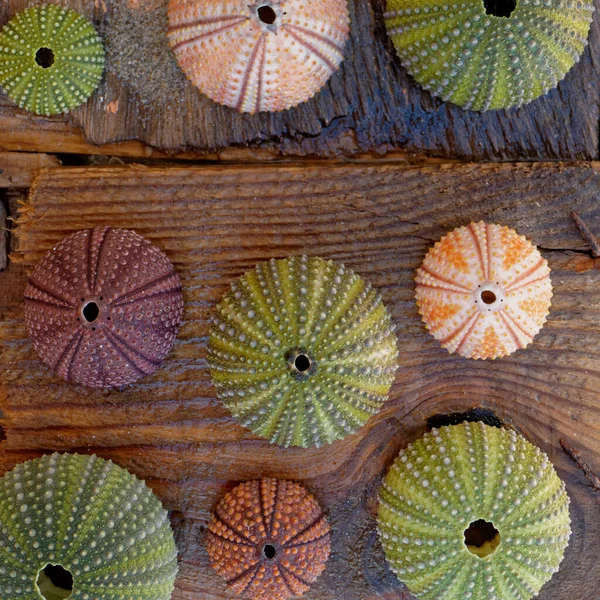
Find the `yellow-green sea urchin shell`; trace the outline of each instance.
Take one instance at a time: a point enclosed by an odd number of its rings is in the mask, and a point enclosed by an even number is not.
[[[386,26],[403,65],[421,85],[443,99],[464,107],[478,111],[516,106],[529,102],[555,87],[578,60],[585,47],[594,8],[592,0],[517,0],[516,7],[509,17],[487,14],[483,0],[444,2],[437,0],[387,0]]]
[[[235,282],[218,306],[211,331],[208,357],[214,384],[224,402],[236,418],[254,432],[280,445],[318,446],[341,438],[355,431],[380,409],[386,400],[396,369],[397,349],[391,318],[378,293],[351,270],[320,258],[302,256],[262,263]]]
[[[105,58],[102,43],[92,24],[85,18],[72,10],[52,4],[29,8],[18,14],[6,24],[0,33],[0,84],[11,99],[21,107],[41,115],[56,114],[69,111],[86,101],[98,86],[103,73]]]
[[[570,535],[569,500],[562,482],[545,454],[514,432],[477,423],[463,423],[434,430],[401,452],[385,479],[380,495],[378,527],[386,556],[396,574],[420,600],[525,600],[533,597],[558,569]],[[499,535],[480,547],[466,546],[465,531],[479,519],[493,524]]]
[[[177,571],[177,553],[167,513],[160,502],[143,482],[111,462],[96,457],[71,454],[53,454],[22,463],[0,478],[0,597],[12,600],[39,600],[52,595],[41,595],[37,583],[40,573],[48,565],[60,565],[73,575],[73,588],[68,600],[170,600]]]

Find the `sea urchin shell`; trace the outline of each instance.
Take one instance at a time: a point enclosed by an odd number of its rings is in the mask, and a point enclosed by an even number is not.
[[[242,112],[279,111],[292,107],[311,98],[340,66],[349,32],[349,18],[346,0],[260,0],[253,2],[246,0],[169,0],[169,40],[182,69],[194,85],[212,99]]]
[[[44,362],[64,379],[92,387],[108,387],[125,385],[154,372],[172,347],[181,323],[183,304],[180,279],[166,256],[146,239],[132,231],[99,227],[92,230],[82,230],[65,238],[41,260],[31,276],[25,291],[25,315],[28,332],[36,350]]]
[[[329,443],[355,431],[380,409],[387,398],[396,367],[397,349],[391,318],[378,293],[351,270],[320,258],[303,256],[262,263],[235,282],[217,308],[211,332],[208,358],[214,383],[222,399],[233,415],[254,432],[277,444],[308,446]]]
[[[23,108],[36,113],[46,115],[66,112],[84,103],[97,87],[102,77],[105,60],[102,43],[92,24],[85,18],[72,10],[51,4],[26,9],[10,20],[0,33],[0,83],[10,98]]]
[[[433,430],[401,452],[385,479],[380,495],[378,526],[386,557],[396,574],[420,600],[527,600],[537,594],[544,583],[557,571],[570,536],[569,500],[565,488],[545,454],[514,432],[477,423],[464,423]]]
[[[545,323],[549,310],[552,294],[552,289],[547,262],[527,239],[507,227],[481,222],[457,228],[437,242],[429,251],[417,273],[416,297],[419,310],[428,329],[451,353],[456,352],[468,358],[483,359],[501,357],[527,346]]]
[[[421,85],[437,96],[463,107],[478,110],[507,108],[529,102],[553,89],[579,59],[585,47],[594,9],[593,0],[517,0],[515,10],[507,16],[486,13],[487,1],[477,0],[441,3],[436,0],[387,0],[386,26],[402,63]]]
[[[0,478],[0,588],[3,598],[14,600],[36,600],[68,597],[72,600],[131,600],[170,600],[177,571],[177,553],[167,513],[158,500],[143,482],[111,462],[96,457],[70,454],[54,454],[22,463]],[[47,575],[49,566],[70,572],[72,594],[65,588],[57,589]]]
[[[238,594],[253,599],[283,600],[305,593],[323,570],[330,554],[330,527],[317,501],[299,483],[270,479],[242,483],[226,495],[220,502],[209,524],[207,548],[213,568],[227,581],[228,587]]]

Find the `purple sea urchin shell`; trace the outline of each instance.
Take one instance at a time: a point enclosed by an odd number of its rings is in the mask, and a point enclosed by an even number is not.
[[[172,347],[182,321],[183,303],[181,282],[171,263],[162,251],[135,232],[107,227],[80,231],[65,238],[40,261],[30,278],[25,291],[25,316],[28,333],[42,361],[64,379],[91,387],[110,387],[126,385],[154,372]]]

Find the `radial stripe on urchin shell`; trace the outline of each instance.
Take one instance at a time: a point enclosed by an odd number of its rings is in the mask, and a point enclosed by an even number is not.
[[[509,17],[487,14],[483,0],[441,3],[436,0],[387,0],[386,26],[402,63],[420,84],[435,95],[465,108],[480,110],[508,108],[529,102],[553,89],[579,59],[585,47],[594,9],[593,0],[517,0],[516,7]]]
[[[0,33],[0,83],[9,97],[21,107],[38,114],[46,115],[66,112],[85,102],[96,89],[102,77],[105,61],[103,45],[91,22],[74,11],[52,4],[27,8],[8,22]]]
[[[547,262],[531,242],[508,227],[481,222],[457,228],[445,236],[430,249],[417,273],[416,300],[424,322],[431,333],[450,352],[456,352],[468,358],[482,359],[502,357],[528,345],[546,322],[552,295],[552,289]]]
[[[564,486],[546,455],[515,432],[478,423],[464,423],[432,430],[400,453],[381,487],[378,527],[387,560],[396,574],[419,600],[527,600],[535,595],[558,569],[570,536],[569,500]]]
[[[377,292],[350,269],[322,258],[302,256],[262,263],[235,282],[218,306],[211,331],[208,358],[213,380],[220,397],[236,418],[254,432],[280,445],[318,446],[341,438],[355,431],[383,406],[391,386],[396,368],[397,351],[394,330],[390,315]]]
[[[349,35],[349,21],[347,0],[262,0],[255,2],[244,0],[214,0],[210,2],[199,2],[195,0],[169,0],[169,42],[183,71],[198,89],[212,99],[242,112],[279,111],[292,107],[311,98],[327,81],[338,68],[343,58],[345,45]]]
[[[71,600],[170,600],[177,571],[177,552],[167,512],[145,483],[111,462],[96,457],[71,454],[52,454],[20,464],[0,478],[0,587],[2,598],[13,600],[42,600],[53,596],[42,596],[37,583],[47,565],[61,566],[73,576]]]

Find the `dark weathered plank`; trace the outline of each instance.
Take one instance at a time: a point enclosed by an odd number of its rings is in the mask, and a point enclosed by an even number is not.
[[[96,19],[111,49],[108,72],[97,94],[84,106],[74,111],[69,119],[83,127],[88,142],[98,145],[123,140],[139,140],[153,147],[171,152],[191,149],[198,153],[216,152],[224,148],[252,145],[280,155],[309,155],[330,156],[399,150],[415,154],[481,160],[594,159],[598,157],[600,62],[600,28],[597,17],[592,26],[589,45],[582,58],[556,90],[520,109],[474,113],[437,100],[420,88],[402,68],[387,37],[382,17],[385,0],[349,0],[353,28],[342,68],[315,98],[292,110],[276,114],[240,115],[205,98],[188,84],[180,85],[166,45],[166,0],[119,2],[112,0],[60,0]],[[149,81],[156,78],[156,63],[173,75],[173,85],[165,90],[150,86]],[[0,7],[0,25],[29,1],[9,0]],[[130,32],[131,43],[121,43],[123,30]],[[152,152],[139,146],[138,151]],[[124,69],[123,64],[136,66]]]
[[[168,252],[183,280],[186,300],[185,323],[172,353],[156,374],[120,391],[96,391],[69,386],[49,374],[27,340],[21,306],[9,308],[0,324],[0,407],[7,438],[0,446],[0,472],[27,458],[53,450],[92,452],[112,459],[147,480],[173,514],[181,552],[181,571],[174,600],[232,598],[209,568],[204,545],[204,528],[217,499],[232,482],[266,475],[302,480],[318,497],[330,515],[334,529],[333,552],[326,572],[306,598],[314,600],[405,600],[409,597],[387,568],[374,529],[377,490],[383,475],[400,448],[420,435],[433,415],[484,407],[546,451],[567,485],[572,502],[573,535],[562,569],[540,593],[541,600],[567,600],[596,597],[599,573],[600,504],[586,477],[560,447],[560,438],[570,441],[593,471],[600,471],[600,262],[594,259],[570,216],[575,209],[593,231],[600,231],[600,167],[595,164],[512,165],[448,165],[402,168],[390,165],[214,168],[61,168],[42,172],[20,217],[19,246],[13,258],[29,268],[64,235],[81,228],[103,224],[136,229]],[[304,252],[345,262],[380,289],[398,327],[399,367],[389,403],[357,433],[325,449],[281,449],[258,439],[236,423],[216,398],[204,360],[211,309],[233,279],[260,260]],[[541,247],[551,266],[555,292],[550,320],[530,348],[494,362],[472,361],[449,355],[424,331],[414,303],[414,272],[429,246],[451,228],[482,218],[514,227]]]

